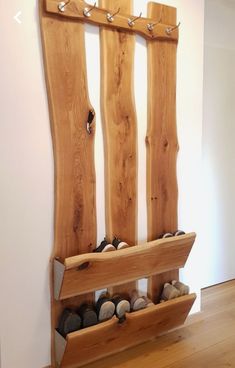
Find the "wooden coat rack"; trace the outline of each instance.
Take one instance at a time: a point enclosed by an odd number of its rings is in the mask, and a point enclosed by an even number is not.
[[[176,9],[152,2],[148,3],[148,18],[136,18],[132,14],[132,0],[100,0],[99,7],[89,5],[81,0],[39,0],[43,51],[55,161],[55,239],[51,263],[52,349],[52,367],[75,368],[145,341],[184,323],[196,297],[194,293],[157,305],[164,283],[178,278],[178,269],[184,266],[195,240],[195,232],[168,239],[158,239],[162,233],[177,230],[177,207],[178,197],[176,171],[176,162],[178,147],[176,124],[176,55],[178,36],[178,28],[176,24]],[[86,121],[89,111],[93,109],[89,99],[85,54],[84,25],[85,21],[100,26],[101,68],[101,107],[104,138],[105,164],[105,178],[106,236],[110,241],[115,234],[130,244],[131,248],[109,253],[91,253],[96,246],[96,181],[94,159],[95,119],[87,131]],[[108,287],[113,292],[130,293],[136,285],[136,280],[148,276],[148,292],[155,305],[144,310],[126,315],[126,320],[122,323],[115,317],[106,322],[68,334],[65,340],[57,331],[59,316],[64,308],[70,306],[78,307],[83,301],[94,302],[94,291]],[[146,135],[147,163],[147,190],[148,242],[137,246],[137,122],[133,86],[133,73],[135,38],[136,33],[147,39],[148,61],[148,127]]]

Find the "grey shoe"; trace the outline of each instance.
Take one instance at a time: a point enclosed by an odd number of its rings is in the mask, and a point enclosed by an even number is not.
[[[174,280],[173,279],[172,284],[178,291],[179,289],[180,295],[180,296],[187,295],[188,295],[190,290],[188,285],[185,285],[184,283]]]
[[[115,312],[115,306],[114,304],[109,297],[105,296],[101,296],[98,300],[96,304],[96,309],[99,323],[100,322],[105,321],[112,318]]]
[[[92,326],[97,324],[98,322],[97,314],[95,308],[92,304],[84,304],[79,308],[78,312],[82,319],[82,327],[84,328]]]
[[[64,337],[66,337],[67,334],[78,330],[81,328],[82,320],[81,322],[81,317],[74,311],[68,308],[66,308],[63,312],[61,316],[59,321],[58,332]]]
[[[131,310],[133,311],[137,311],[146,308],[147,304],[146,300],[138,295],[137,291],[133,291],[132,293],[131,302]]]
[[[119,295],[117,295],[113,297],[112,300],[115,306],[115,310],[116,316],[120,319],[124,317],[126,313],[129,313],[130,311],[130,302],[124,298],[123,298]]]
[[[174,286],[168,283],[165,283],[162,293],[161,297],[161,301],[165,301],[170,300],[176,298],[180,296],[180,293],[178,289]]]

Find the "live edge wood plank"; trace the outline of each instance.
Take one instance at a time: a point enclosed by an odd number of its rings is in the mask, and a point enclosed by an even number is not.
[[[86,131],[86,123],[89,110],[92,109],[88,94],[85,53],[84,24],[43,12],[44,1],[41,0],[42,8],[42,36],[48,95],[54,151],[55,167],[55,233],[54,256],[64,258],[91,251],[96,245],[95,169],[94,164],[94,144],[95,124],[93,123],[91,135]]]
[[[56,16],[45,12],[45,0],[39,0],[43,52],[49,107],[54,152],[55,170],[55,236],[52,258],[57,257],[64,259],[78,254],[90,252],[96,245],[95,171],[94,164],[94,144],[95,122],[93,122],[91,135],[87,134],[86,125],[88,113],[92,108],[88,94],[86,70],[84,30],[84,24],[69,19]],[[58,324],[58,319],[61,312],[67,305],[67,301],[59,302],[54,301],[53,285],[54,281],[52,276],[51,284],[52,328],[52,367],[54,363],[54,331]],[[81,302],[80,298],[68,301],[77,307]],[[93,294],[83,295],[83,300],[93,300]]]
[[[61,279],[61,283],[57,292],[59,298],[64,299],[81,294],[87,291],[91,291],[104,288],[113,285],[121,285],[126,283],[126,281],[130,281],[171,270],[184,267],[194,242],[195,238],[195,232],[178,237],[170,238],[153,241],[145,244],[114,252],[88,254],[66,259],[64,265],[60,263],[62,270]]]
[[[132,246],[136,244],[137,232],[137,127],[133,83],[134,57],[135,35],[120,30],[116,30],[100,27],[100,34],[101,60],[101,108],[104,137],[105,159],[105,182],[106,204],[106,231],[108,240],[112,241],[113,237],[117,236]],[[119,0],[118,5],[124,12],[131,12],[132,6],[132,0]],[[98,5],[111,9],[117,9],[117,0],[100,0]],[[113,293],[118,292],[130,293],[135,287],[135,283],[123,286],[121,290],[116,288],[110,291]],[[126,275],[126,270],[121,270],[121,272]]]
[[[123,323],[119,323],[116,317],[108,321],[86,329],[69,334],[64,342],[64,352],[59,366],[62,368],[76,368],[101,358],[121,351],[153,338],[171,329],[183,324],[196,298],[195,293],[190,295],[178,298],[174,300],[150,307],[137,312],[126,314],[126,319]]]
[[[113,11],[117,8],[117,4],[114,9],[111,4],[105,9],[104,7],[100,8],[96,7],[92,10],[92,17],[85,17],[83,13],[83,8],[89,8],[92,6],[81,0],[73,0],[69,1],[65,7],[65,11],[61,12],[58,8],[59,0],[45,0],[46,11],[50,13],[55,14],[61,17],[66,17],[72,20],[86,22],[96,25],[100,26],[104,26],[108,28],[121,30],[139,34],[147,39],[154,39],[156,38],[161,39],[176,40],[178,37],[178,29],[173,30],[171,34],[167,34],[166,30],[169,26],[169,24],[162,24],[158,19],[154,19],[140,18],[135,24],[133,28],[128,25],[128,19],[132,19],[136,16],[131,15],[121,6],[120,12],[116,14],[115,19],[112,23],[107,20],[107,13]],[[152,23],[156,24],[152,31],[148,31],[147,25]],[[160,22],[157,24],[155,23]]]
[[[176,126],[176,60],[177,42],[172,42],[161,40],[147,41],[148,59],[148,126],[146,139],[147,155],[147,211],[148,241],[158,238],[162,233],[175,231],[178,227],[177,213],[178,191],[176,173],[176,163],[178,148],[178,144]],[[176,9],[168,6],[151,2],[148,5],[148,16],[156,19],[161,18],[163,23],[176,24]],[[154,301],[158,303],[163,284],[173,279],[178,279],[178,270],[172,270],[168,273],[152,277],[149,281],[149,293]]]

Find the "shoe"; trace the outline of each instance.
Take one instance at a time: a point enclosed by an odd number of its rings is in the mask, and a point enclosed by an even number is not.
[[[137,292],[138,291],[133,291],[132,294],[131,301],[130,306],[131,304],[131,310],[133,311],[137,311],[146,308],[147,304],[146,299],[145,301],[144,297],[140,297]]]
[[[154,306],[154,302],[153,304],[152,300],[145,296],[141,297],[144,299],[146,303],[146,304],[147,309],[149,307]]]
[[[185,235],[185,232],[181,230],[178,230],[173,233],[174,236],[178,236]]]
[[[92,251],[95,252],[104,252],[115,251],[116,249],[113,244],[110,244],[104,237],[104,239],[97,248]]]
[[[178,289],[174,286],[168,283],[164,283],[166,284],[164,285],[161,297],[161,301],[165,301],[170,300],[176,298],[180,296],[180,293]]]
[[[68,308],[66,308],[63,312],[60,318],[59,323],[58,331],[64,338],[69,333],[76,331],[80,329],[82,324],[81,318],[78,313],[75,312]]]
[[[95,308],[92,304],[84,304],[79,308],[78,312],[82,319],[82,327],[84,328],[92,326],[97,324],[98,322],[97,314]]]
[[[178,291],[179,289],[180,295],[180,296],[187,295],[188,295],[190,290],[188,285],[185,284],[181,282],[174,280],[173,279],[172,284]]]
[[[161,239],[173,237],[173,233],[168,232],[163,234],[160,236],[160,239],[163,238]]]
[[[115,237],[116,238],[114,238],[112,243],[116,250],[125,249],[123,248],[127,248],[130,246],[127,243]]]
[[[118,318],[121,319],[125,316],[125,314],[130,312],[130,302],[127,300],[123,298],[119,295],[115,295],[112,299],[113,304],[114,302],[115,308],[115,313]]]
[[[105,321],[111,319],[113,316],[115,312],[115,306],[113,302],[111,300],[108,295],[102,296],[104,295],[101,295],[96,304],[96,309],[99,323],[100,322]]]

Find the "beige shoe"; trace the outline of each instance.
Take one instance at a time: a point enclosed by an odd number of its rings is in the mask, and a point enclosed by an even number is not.
[[[133,311],[137,311],[146,308],[147,304],[146,299],[145,301],[144,297],[140,297],[137,292],[138,291],[134,291],[132,292],[131,301],[131,310]]]
[[[130,302],[124,298],[119,295],[116,295],[112,297],[112,302],[113,302],[115,306],[115,310],[116,316],[120,319],[122,319],[125,315],[125,314],[130,312]]]
[[[99,322],[105,321],[112,318],[115,312],[115,306],[114,304],[109,297],[108,294],[101,294],[96,304],[96,308],[98,319]]]
[[[145,296],[141,297],[145,300],[146,304],[146,306],[147,308],[155,305],[150,298],[149,298]]]
[[[190,290],[188,285],[185,284],[181,282],[174,280],[173,279],[172,284],[175,288],[179,290],[180,294],[180,296],[187,295],[188,295]]]
[[[180,292],[177,288],[172,285],[168,283],[165,283],[162,293],[161,297],[161,301],[165,301],[170,300],[176,298],[180,296]]]

